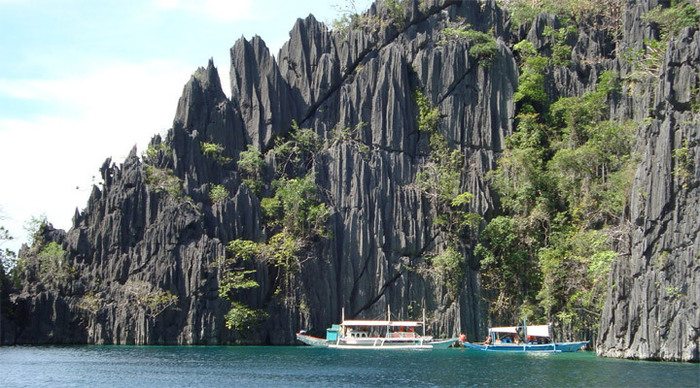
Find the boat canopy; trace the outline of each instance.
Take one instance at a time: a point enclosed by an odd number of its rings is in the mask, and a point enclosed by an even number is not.
[[[381,326],[404,327],[415,327],[422,326],[422,322],[416,321],[392,321],[362,320],[346,320],[341,323],[342,326]]]
[[[528,325],[526,328],[528,336],[545,337],[550,337],[550,332],[549,325]],[[500,333],[517,334],[520,327],[513,326],[511,327],[497,327],[489,328],[489,333]]]
[[[506,333],[517,334],[517,327],[513,326],[514,327],[497,327],[489,328],[489,332],[492,333]]]
[[[529,336],[544,337],[550,337],[550,334],[549,325],[535,325],[531,326],[527,326],[527,335]]]

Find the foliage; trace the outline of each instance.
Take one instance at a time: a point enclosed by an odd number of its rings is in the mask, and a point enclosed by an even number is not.
[[[544,281],[538,297],[547,316],[558,315],[566,318],[567,323],[577,329],[589,328],[596,330],[604,303],[608,277],[611,265],[617,254],[611,250],[604,232],[597,230],[580,230],[570,227],[565,227],[559,232],[552,234],[550,245],[539,252],[539,261]]]
[[[153,318],[159,315],[170,307],[178,303],[179,298],[171,292],[163,290],[154,286],[150,283],[145,281],[129,279],[123,286],[123,292],[128,296],[133,299],[137,306],[145,310],[148,315]]]
[[[240,332],[250,331],[262,321],[267,318],[268,314],[260,310],[251,308],[239,302],[232,302],[232,306],[228,313],[224,316],[226,327],[230,330],[234,330]]]
[[[674,163],[675,165],[673,172],[675,177],[681,184],[683,188],[687,189],[689,186],[693,179],[695,167],[694,164],[694,155],[693,148],[689,146],[687,139],[683,141],[682,146],[673,150]]]
[[[101,310],[105,303],[103,299],[98,295],[92,292],[88,292],[80,298],[77,304],[78,308],[93,316],[97,314]]]
[[[327,206],[319,200],[313,171],[302,178],[282,178],[273,182],[273,186],[276,190],[273,197],[265,198],[261,201],[261,208],[269,226],[283,228],[295,237],[305,239],[316,237],[323,237],[327,235],[326,225],[330,212]]]
[[[231,255],[227,257],[220,267],[222,275],[219,285],[219,297],[231,300],[235,291],[255,288],[259,287],[259,283],[255,280],[250,278],[250,275],[254,274],[257,270],[245,269],[242,266],[253,261],[261,252],[260,245],[252,241],[248,240],[236,239],[228,243],[226,249]]]
[[[235,270],[233,271],[227,271],[220,281],[219,290],[219,297],[226,298],[234,291],[247,289],[258,288],[259,284],[256,280],[249,278],[249,275],[256,273],[256,270]]]
[[[475,249],[475,254],[480,260],[481,285],[491,301],[489,308],[490,315],[501,321],[514,321],[516,317],[510,315],[524,303],[534,303],[536,294],[541,281],[534,255],[538,247],[536,240],[528,236],[529,230],[521,224],[522,219],[517,217],[499,216],[492,219],[480,234],[479,243]]]
[[[158,143],[151,143],[147,148],[143,156],[142,157],[145,163],[155,165],[161,156],[162,155],[171,155],[172,151],[171,147],[164,143],[160,142]]]
[[[274,266],[281,269],[286,273],[297,273],[300,268],[300,264],[298,256],[300,252],[300,245],[297,239],[289,233],[283,231],[271,237],[264,248],[264,255],[272,262]]]
[[[184,194],[182,188],[182,181],[176,176],[174,174],[172,170],[164,168],[160,168],[150,165],[145,165],[145,178],[146,184],[150,186],[153,191],[164,193],[175,199],[184,199]]]
[[[465,273],[465,264],[464,255],[459,252],[454,248],[450,246],[441,253],[433,257],[431,263],[436,272],[445,282],[448,292],[453,298],[457,296],[463,278]]]
[[[569,66],[571,62],[571,56],[572,46],[566,43],[572,38],[576,37],[577,29],[573,26],[569,26],[555,29],[550,26],[546,26],[544,30],[543,35],[550,38],[552,42],[551,45],[551,63],[556,66]]]
[[[241,152],[237,164],[239,170],[243,177],[243,183],[254,192],[259,195],[261,191],[263,182],[263,177],[262,172],[265,164],[260,151],[252,145],[248,145],[247,150]]]
[[[607,120],[608,98],[619,91],[619,81],[613,72],[601,73],[596,89],[577,97],[562,98],[553,103],[549,102],[541,75],[554,62],[538,55],[530,43],[524,41],[515,46],[522,63],[521,80],[516,96],[518,102],[517,129],[506,141],[506,147],[496,169],[488,175],[499,194],[504,215],[491,220],[482,232],[475,252],[480,259],[482,286],[490,299],[491,317],[515,319],[506,312],[566,323],[571,330],[592,330],[601,311],[610,264],[616,255],[608,241],[615,227],[620,224],[631,184],[635,163],[632,153],[633,132],[638,123],[620,123]]]
[[[50,242],[43,246],[37,255],[36,269],[39,280],[44,284],[51,284],[59,287],[65,285],[72,278],[75,273],[75,269],[66,262],[66,251],[56,242]]]
[[[531,42],[524,40],[513,46],[514,50],[520,54],[522,63],[518,87],[514,95],[514,99],[519,105],[519,110],[520,114],[532,114],[536,112],[546,113],[548,98],[544,84],[545,79],[544,74],[548,64],[547,58],[540,56]]]
[[[322,143],[319,137],[312,129],[306,128],[300,128],[297,123],[293,120],[291,129],[286,139],[281,138],[277,138],[272,152],[274,157],[277,174],[284,177],[300,175],[311,169],[318,151],[322,148]]]
[[[331,146],[338,143],[342,143],[346,142],[351,144],[358,151],[363,154],[368,154],[370,151],[370,147],[362,141],[362,129],[367,124],[361,122],[352,127],[346,127],[339,124],[332,130]]]
[[[513,27],[517,28],[533,21],[538,14],[545,13],[556,15],[562,23],[594,26],[602,30],[607,30],[611,36],[620,36],[622,29],[622,18],[625,7],[625,0],[497,0],[500,6],[508,10]]]
[[[200,146],[203,154],[208,157],[215,159],[219,164],[223,165],[227,164],[231,162],[231,158],[223,155],[225,148],[223,145],[215,143],[209,142],[201,142]]]
[[[226,200],[229,196],[229,191],[222,185],[215,185],[210,189],[209,196],[212,204],[219,204]]]
[[[0,270],[2,270],[2,273],[7,274],[15,267],[17,258],[15,253],[8,249],[0,249]],[[4,242],[9,241],[13,239],[9,232],[4,226],[0,226],[0,248]]]
[[[414,93],[414,99],[418,108],[418,115],[417,122],[419,131],[426,133],[434,133],[437,129],[440,118],[440,114],[438,108],[432,106],[430,101],[426,95],[420,90],[416,90]]]
[[[659,39],[645,39],[643,49],[628,48],[622,55],[623,59],[631,65],[632,70],[626,80],[633,86],[646,80],[658,77],[662,68],[664,54],[667,50],[670,39],[685,27],[697,27],[700,23],[700,8],[688,1],[679,1],[666,8],[658,6],[642,16],[643,20],[659,28]]]
[[[400,29],[404,27],[406,22],[406,19],[404,15],[407,6],[410,0],[381,0],[381,4],[386,8],[389,19],[391,23]]]
[[[666,40],[675,35],[683,29],[687,27],[697,27],[700,23],[700,10],[697,5],[689,1],[679,1],[667,8],[660,6],[650,10],[641,18],[645,21],[657,25],[661,31],[662,40]]]
[[[457,27],[446,27],[442,32],[443,37],[448,40],[460,40],[468,42],[470,44],[469,53],[472,57],[479,59],[488,64],[492,62],[498,51],[498,47],[495,38],[490,34],[475,30],[470,29],[468,25],[467,26]]]
[[[437,107],[432,107],[428,99],[420,90],[414,92],[414,97],[418,110],[417,124],[420,131],[429,135],[429,143],[430,153],[416,174],[415,185],[422,193],[432,200],[439,214],[434,223],[445,231],[453,244],[459,244],[470,228],[475,230],[482,218],[476,214],[469,212],[469,202],[474,198],[471,193],[460,191],[461,176],[464,156],[459,150],[451,148],[444,136],[438,130],[440,116]]]

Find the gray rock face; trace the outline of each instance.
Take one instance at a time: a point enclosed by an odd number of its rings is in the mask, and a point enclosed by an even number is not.
[[[434,221],[437,208],[415,185],[415,176],[428,154],[427,135],[418,132],[413,91],[421,89],[442,114],[440,128],[452,146],[463,152],[467,168],[462,174],[461,189],[476,194],[474,212],[485,213],[493,210],[493,196],[483,177],[493,166],[512,124],[512,95],[517,83],[517,69],[510,50],[501,42],[492,66],[485,66],[468,55],[468,43],[457,41],[438,44],[442,27],[461,18],[475,26],[502,25],[501,14],[492,4],[447,1],[419,8],[417,2],[406,8],[402,22],[391,22],[387,10],[373,5],[364,28],[334,34],[311,16],[297,21],[279,55],[279,66],[259,37],[238,40],[231,50],[231,101],[224,96],[214,64],[198,69],[183,90],[173,125],[166,138],[154,137],[147,165],[133,152],[120,167],[107,160],[101,170],[104,186],[94,189],[85,210],[77,213],[71,231],[54,237],[48,227],[43,240],[57,242],[65,249],[76,276],[62,287],[31,282],[13,299],[19,323],[9,343],[67,343],[204,344],[238,342],[292,344],[295,332],[302,328],[320,332],[339,319],[344,307],[347,316],[375,317],[384,314],[389,304],[394,316],[419,319],[422,305],[427,309],[432,334],[455,335],[463,331],[474,337],[482,328],[478,278],[470,251],[465,251],[467,269],[458,295],[447,296],[443,279],[430,271],[427,256],[441,252],[447,242]],[[217,264],[227,242],[237,238],[263,240],[259,198],[241,183],[235,162],[240,151],[251,144],[267,153],[276,138],[289,130],[292,120],[315,131],[327,144],[315,168],[316,182],[332,214],[329,223],[332,237],[316,241],[305,254],[302,269],[295,279],[295,293],[282,298],[271,294],[276,269],[260,263],[255,277],[261,287],[242,296],[247,305],[265,310],[270,316],[261,327],[241,338],[222,326],[230,302],[218,297],[220,274]],[[138,288],[151,292],[167,292],[177,297],[177,302],[156,315],[137,298]],[[181,185],[181,193],[167,193],[154,182],[154,169],[171,172]],[[214,184],[226,186],[231,196],[221,203],[212,205],[207,193]],[[202,150],[202,142],[222,144],[221,158],[213,158]],[[353,139],[337,138],[334,129],[359,126]],[[25,277],[37,276],[38,267],[30,266]]]
[[[653,118],[639,140],[638,150],[641,160],[630,195],[630,219],[629,252],[613,265],[610,291],[602,318],[598,351],[601,355],[632,358],[693,361],[700,360],[700,250],[700,148],[700,112],[690,104],[697,104],[697,95],[693,95],[693,85],[700,84],[700,32],[696,29],[685,29],[671,42],[665,56],[662,77],[653,86],[651,106],[653,110]]]

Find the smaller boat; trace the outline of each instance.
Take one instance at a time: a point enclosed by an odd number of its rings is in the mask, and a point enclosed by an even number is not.
[[[489,328],[489,335],[484,343],[474,343],[464,342],[463,346],[468,349],[486,351],[511,352],[537,352],[548,353],[573,352],[583,349],[588,343],[588,341],[567,342],[552,342],[551,325],[535,325],[529,326],[524,322],[522,326],[502,327],[495,327]]]
[[[296,336],[297,340],[307,345],[318,347],[324,347],[342,349],[429,349],[447,348],[458,342],[458,338],[438,339],[425,335],[425,321],[393,321],[389,312],[386,320],[344,320],[339,324],[334,324],[326,330],[326,339],[309,335],[304,331],[300,331]],[[422,327],[423,331],[422,335],[417,334],[417,329]]]

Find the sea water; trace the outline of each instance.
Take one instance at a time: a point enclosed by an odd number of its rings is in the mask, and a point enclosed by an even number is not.
[[[301,347],[169,347],[143,346],[67,346],[63,347],[0,347],[0,387],[30,386],[34,387],[95,386],[124,387],[143,387],[288,386],[439,386],[612,387],[625,386],[700,387],[700,364],[634,361],[600,358],[589,352],[553,354],[500,354],[461,349],[427,350],[347,350]]]

